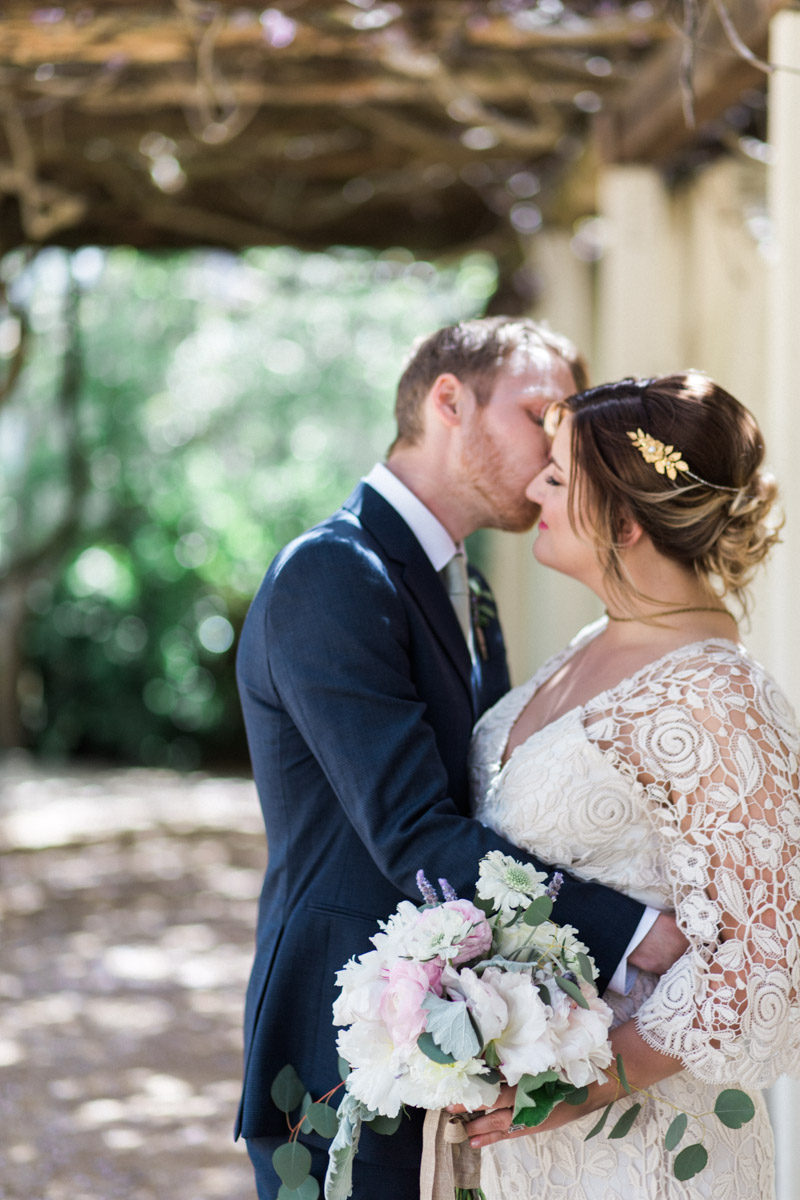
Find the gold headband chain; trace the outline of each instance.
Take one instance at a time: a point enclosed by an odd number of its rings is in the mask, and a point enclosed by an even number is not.
[[[627,435],[646,462],[653,465],[658,473],[674,481],[679,473],[686,476],[699,483],[712,489],[739,494],[743,492],[741,488],[713,483],[693,473],[683,459],[681,451],[675,449],[673,445],[666,445],[638,428],[635,432],[627,430]]]

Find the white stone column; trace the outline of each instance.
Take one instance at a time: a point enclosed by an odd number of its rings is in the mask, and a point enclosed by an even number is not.
[[[795,73],[778,70],[771,76],[769,86],[769,139],[775,154],[768,181],[769,209],[773,228],[774,246],[768,297],[768,411],[765,430],[769,460],[781,484],[786,520],[782,545],[777,548],[770,563],[766,593],[761,591],[769,606],[768,664],[787,690],[796,708],[800,711],[800,626],[798,620],[798,591],[800,584],[800,348],[800,94],[800,12],[783,11],[776,15],[771,23],[770,62],[792,68]],[[770,1108],[776,1133],[778,1200],[798,1200],[800,1193],[800,1082],[782,1079],[770,1095]]]
[[[604,231],[605,252],[598,264],[597,337],[593,375],[597,382],[615,380],[630,375],[653,375],[673,371],[681,361],[683,313],[682,298],[683,244],[676,223],[671,198],[657,169],[640,165],[612,165],[602,171],[598,187],[599,209]]]

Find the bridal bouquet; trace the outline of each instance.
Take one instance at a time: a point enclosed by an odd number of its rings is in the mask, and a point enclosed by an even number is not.
[[[531,1126],[543,1121],[557,1102],[606,1077],[602,1072],[614,1059],[607,1036],[613,1014],[594,988],[595,967],[575,929],[549,920],[560,882],[558,874],[548,886],[545,875],[494,850],[481,859],[474,902],[458,898],[446,882],[440,879],[441,899],[420,871],[417,881],[425,902],[420,908],[405,900],[371,939],[374,949],[347,963],[337,976],[340,993],[334,1004],[334,1025],[343,1026],[336,1045],[349,1068],[345,1081],[345,1095],[338,1112],[339,1129],[330,1149],[325,1191],[328,1200],[341,1200],[350,1195],[352,1162],[362,1121],[396,1117],[404,1105],[435,1111],[456,1103],[470,1109],[493,1105],[503,1082],[518,1086],[514,1123]],[[481,1194],[472,1185],[459,1189],[462,1196]]]

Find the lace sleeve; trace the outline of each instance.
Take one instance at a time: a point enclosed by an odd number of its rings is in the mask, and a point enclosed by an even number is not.
[[[777,685],[751,660],[732,654],[714,663],[685,660],[661,687],[649,690],[649,711],[633,716],[634,697],[627,697],[621,728],[640,779],[645,779],[659,828],[678,921],[691,944],[685,955],[666,973],[636,1015],[639,1032],[655,1049],[680,1059],[691,1073],[710,1082],[766,1087],[781,1073],[800,1074],[800,814],[798,769],[799,733],[793,713]]]

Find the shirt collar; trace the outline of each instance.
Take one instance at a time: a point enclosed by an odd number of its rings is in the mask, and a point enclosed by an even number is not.
[[[437,573],[441,570],[458,551],[463,551],[463,544],[456,544],[444,526],[411,490],[383,463],[377,463],[362,481],[380,494],[398,513],[405,521],[419,542]]]

